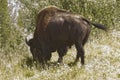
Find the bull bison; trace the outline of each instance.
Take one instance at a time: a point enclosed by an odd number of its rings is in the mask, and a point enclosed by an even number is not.
[[[68,49],[74,44],[77,51],[76,60],[75,58],[75,63],[78,62],[79,58],[81,58],[81,64],[84,65],[84,54],[85,56],[84,48],[83,48],[88,39],[90,33],[91,25],[94,25],[96,28],[101,29],[106,31],[107,30],[106,27],[101,24],[96,23],[92,23],[92,22],[86,19],[80,15],[75,14],[58,8],[53,6],[52,6],[45,8],[39,12],[38,16],[37,17],[36,23],[36,27],[33,38],[28,41],[27,39],[26,42],[27,44],[30,48],[30,50],[33,56],[33,59],[41,63],[46,63],[51,57],[51,53],[55,51],[57,51],[59,55],[58,62],[61,63],[62,63],[63,59],[63,56],[66,55]]]

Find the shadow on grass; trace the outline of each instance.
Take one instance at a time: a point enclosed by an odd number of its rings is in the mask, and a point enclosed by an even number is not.
[[[45,64],[40,64],[39,62],[33,61],[34,60],[30,57],[25,57],[21,62],[21,64],[20,64],[22,68],[27,68],[25,67],[29,68],[36,67],[38,69],[47,69],[53,67],[58,67],[62,65],[60,64],[59,64],[56,62],[49,62]]]
[[[35,63],[34,63],[33,59],[29,57],[24,57],[26,58],[21,61],[22,62],[21,65],[24,69],[24,67],[29,67],[29,68],[33,67]]]
[[[68,66],[71,67],[76,66],[78,64],[74,62],[70,62],[69,64],[68,62]]]
[[[46,69],[58,67],[62,66],[66,66],[67,65],[68,67],[72,67],[71,68],[76,66],[78,64],[73,62],[66,64],[64,63],[52,62],[48,61],[48,63],[43,65],[43,64],[38,63],[40,62],[32,61],[34,60],[30,57],[25,57],[25,59],[23,59],[21,65],[24,69],[25,67],[29,68],[36,67],[36,69]],[[82,66],[81,65],[81,67],[82,67]]]

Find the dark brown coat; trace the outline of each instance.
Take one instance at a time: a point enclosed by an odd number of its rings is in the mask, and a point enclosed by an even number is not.
[[[33,59],[39,61],[41,63],[47,62],[51,57],[51,53],[55,51],[57,51],[59,55],[59,57],[58,62],[62,62],[63,58],[63,57],[67,52],[68,48],[69,48],[73,45],[75,45],[77,52],[77,54],[75,62],[76,62],[80,59],[78,58],[81,57],[81,63],[84,64],[84,50],[83,46],[84,46],[88,39],[88,37],[90,33],[90,29],[91,29],[90,25],[93,25],[98,28],[103,30],[107,30],[106,29],[103,25],[90,22],[90,21],[79,15],[73,14],[64,10],[59,9],[55,7],[47,7],[39,12],[37,19],[36,28],[33,39],[26,41],[27,43],[30,47],[30,49],[33,55]]]

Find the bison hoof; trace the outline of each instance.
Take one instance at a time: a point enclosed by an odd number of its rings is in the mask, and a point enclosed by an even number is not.
[[[63,59],[61,58],[59,58],[58,61],[58,63],[63,63]]]

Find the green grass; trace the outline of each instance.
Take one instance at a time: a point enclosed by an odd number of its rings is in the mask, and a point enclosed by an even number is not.
[[[120,32],[119,23],[120,25],[119,18],[119,12],[120,14],[119,7],[120,0],[108,0],[81,0],[81,2],[78,1],[80,0],[74,0],[70,2],[71,5],[67,5],[65,4],[69,4],[69,1],[61,0],[48,0],[42,1],[36,0],[39,5],[39,7],[31,6],[32,3],[28,0],[20,0],[22,4],[26,4],[25,9],[21,10],[20,12],[21,14],[18,21],[20,28],[21,26],[20,30],[18,31],[13,29],[12,28],[11,32],[13,31],[14,36],[10,37],[7,35],[11,42],[5,43],[7,44],[6,48],[0,48],[0,80],[119,80],[120,78]],[[92,29],[92,32],[86,45],[85,46],[85,65],[81,67],[80,61],[77,65],[71,66],[67,65],[74,61],[76,56],[76,51],[74,47],[74,46],[69,50],[67,54],[64,58],[64,65],[58,65],[56,62],[58,58],[58,56],[56,52],[53,53],[51,60],[49,63],[49,66],[45,66],[45,68],[42,68],[41,65],[32,62],[32,56],[29,50],[24,41],[22,41],[24,34],[22,35],[21,33],[24,33],[22,28],[27,28],[28,32],[26,33],[33,33],[33,30],[31,30],[35,25],[34,21],[35,13],[36,13],[38,12],[36,11],[49,5],[53,5],[53,4],[59,7],[82,15],[94,22],[99,22],[106,25],[110,30],[109,32],[105,33],[106,32],[100,30]],[[21,36],[18,35],[19,31]],[[45,2],[42,5],[41,2]],[[29,9],[30,11],[27,10]],[[28,20],[30,21],[25,21]],[[7,30],[9,29],[4,29]]]
[[[100,31],[100,34],[97,34],[98,38],[95,37],[95,34],[94,36],[90,36],[89,40],[85,46],[85,53],[86,51],[85,58],[85,66],[81,66],[80,61],[77,65],[71,66],[67,65],[75,60],[76,52],[74,46],[69,50],[67,54],[64,58],[64,65],[60,65],[56,64],[58,57],[57,52],[53,53],[52,58],[50,62],[51,63],[50,65],[45,67],[45,69],[43,69],[40,65],[36,65],[36,63],[32,63],[32,58],[30,53],[26,46],[24,49],[24,51],[18,50],[11,51],[7,52],[1,50],[0,61],[0,80],[119,80],[120,78],[120,31],[118,31],[112,30],[114,31],[109,31],[107,34],[102,31]],[[24,45],[25,47],[25,44]]]

